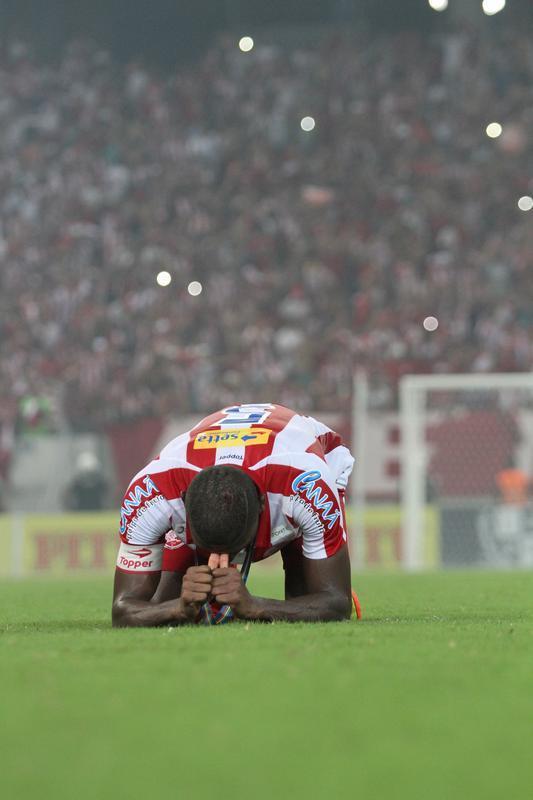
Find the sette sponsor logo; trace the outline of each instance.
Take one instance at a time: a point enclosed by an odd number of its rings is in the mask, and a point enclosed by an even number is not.
[[[205,449],[231,447],[242,447],[266,444],[272,431],[265,428],[243,428],[234,430],[207,430],[195,435],[193,449]]]

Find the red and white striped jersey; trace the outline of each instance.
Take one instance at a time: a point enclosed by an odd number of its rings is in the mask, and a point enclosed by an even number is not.
[[[312,417],[301,415],[283,406],[270,404],[244,404],[225,408],[201,420],[192,430],[173,439],[160,454],[135,476],[126,492],[121,511],[120,534],[122,542],[117,561],[118,568],[129,572],[149,572],[161,569],[185,570],[201,552],[196,552],[187,522],[183,494],[197,473],[211,465],[231,465],[243,470],[252,478],[266,501],[260,519],[253,557],[254,561],[262,560],[298,539],[304,556],[311,559],[327,558],[335,554],[347,539],[344,511],[344,494],[354,461],[339,435]]]

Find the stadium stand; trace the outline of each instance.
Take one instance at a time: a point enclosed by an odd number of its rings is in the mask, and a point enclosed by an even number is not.
[[[517,208],[517,198],[531,191],[531,151],[525,139],[533,108],[533,53],[527,33],[503,31],[499,39],[479,40],[465,30],[427,38],[413,34],[384,34],[366,41],[327,36],[318,47],[257,46],[251,53],[241,54],[233,40],[223,38],[192,68],[164,75],[136,63],[121,67],[95,45],[73,41],[55,64],[39,63],[26,45],[13,41],[1,65],[0,227],[0,470],[5,473],[16,431],[69,429],[98,431],[115,422],[210,410],[241,397],[271,399],[304,410],[329,411],[349,402],[354,364],[368,369],[374,408],[392,407],[399,377],[407,372],[532,370],[533,231],[527,214]],[[484,129],[493,118],[505,123],[501,138],[488,140]],[[313,114],[317,128],[306,134],[298,124],[305,114]],[[159,270],[168,270],[174,280],[165,289],[154,282]],[[428,313],[439,318],[439,328],[430,334],[421,325]],[[193,298],[186,290],[191,279],[202,282],[203,294]]]

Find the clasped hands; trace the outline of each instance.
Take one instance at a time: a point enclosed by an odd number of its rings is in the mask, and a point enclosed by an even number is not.
[[[225,554],[211,553],[207,565],[189,567],[183,578],[180,600],[186,613],[192,620],[196,618],[202,605],[209,600],[214,600],[221,604],[229,605],[236,617],[247,618],[252,617],[253,598],[248,591],[238,570],[229,566],[229,556]]]

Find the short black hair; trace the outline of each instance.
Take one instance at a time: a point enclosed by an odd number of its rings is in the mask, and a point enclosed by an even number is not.
[[[250,542],[256,531],[261,507],[259,493],[254,481],[239,468],[230,466],[214,466],[204,469],[193,479],[186,492],[185,501],[186,512],[194,542],[201,547],[213,552],[222,552],[237,553]]]

